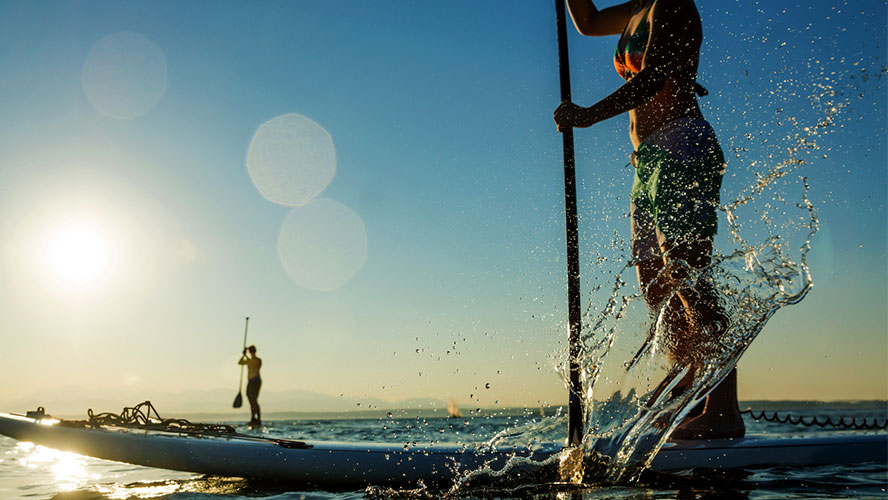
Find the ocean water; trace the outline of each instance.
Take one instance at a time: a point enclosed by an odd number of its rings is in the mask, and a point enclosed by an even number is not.
[[[0,437],[0,499],[68,500],[161,499],[171,500],[422,498],[499,499],[622,499],[701,499],[708,498],[749,499],[819,498],[888,499],[888,466],[884,462],[796,468],[778,467],[719,474],[709,471],[689,471],[678,474],[644,473],[638,480],[626,483],[569,485],[555,482],[513,481],[507,486],[481,483],[437,488],[395,489],[384,487],[331,491],[255,483],[243,479],[216,477],[157,469],[101,460]],[[406,417],[305,419],[293,418],[269,421],[263,429],[250,432],[243,425],[237,430],[294,439],[394,442],[452,442],[471,443],[488,442],[510,434],[515,441],[528,438],[557,439],[566,433],[566,422],[560,415],[541,416],[538,410],[514,410],[495,414],[452,419]],[[792,416],[837,420],[841,418],[884,422],[888,415],[886,403],[846,404],[753,403],[748,406],[757,411],[787,410]],[[833,429],[757,421],[745,415],[749,433],[804,434],[846,432]]]

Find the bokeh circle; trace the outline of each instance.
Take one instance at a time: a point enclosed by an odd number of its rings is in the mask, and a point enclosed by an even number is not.
[[[247,157],[247,167],[252,181],[261,194],[270,201],[287,206],[303,206],[321,193],[333,179],[336,169],[335,151],[331,135],[319,124],[299,114],[285,114],[272,119],[263,124],[254,135],[250,145]]]
[[[282,263],[288,274],[297,284],[310,289],[324,291],[333,291],[348,283],[365,264],[367,257],[367,237],[365,225],[361,217],[351,209],[339,202],[325,198],[318,198],[303,206],[293,209],[287,216],[279,234],[278,251]]]
[[[130,32],[119,32],[107,36],[98,41],[90,50],[83,65],[81,78],[85,96],[100,114],[117,119],[134,119],[146,113],[156,105],[166,92],[168,76],[166,59],[162,50],[152,41],[138,34]]]

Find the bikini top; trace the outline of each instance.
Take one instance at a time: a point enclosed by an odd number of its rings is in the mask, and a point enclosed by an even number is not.
[[[614,65],[617,72],[624,80],[628,80],[636,74],[641,71],[644,55],[646,50],[650,32],[650,28],[648,20],[648,15],[653,3],[653,2],[647,7],[639,24],[635,31],[625,42],[625,46],[621,47],[621,44],[626,37],[626,32],[629,26],[628,22],[622,33],[614,54]]]
[[[617,72],[624,80],[628,80],[641,71],[644,57],[650,33],[650,26],[648,20],[648,14],[654,2],[651,2],[645,10],[640,22],[632,35],[626,40],[626,31],[629,26],[628,22],[622,33],[614,54],[614,65]],[[707,95],[708,91],[701,85],[694,81],[694,89],[697,94],[701,96]],[[625,46],[620,46],[625,38]]]

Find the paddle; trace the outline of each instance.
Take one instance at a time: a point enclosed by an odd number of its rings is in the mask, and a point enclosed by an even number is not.
[[[241,394],[244,365],[241,365],[241,369],[239,385],[239,390],[237,395],[234,400],[233,404],[233,408],[240,408],[243,403],[242,392]],[[249,317],[246,317],[245,326],[243,345],[243,348],[246,349],[247,332],[248,328]]]
[[[578,228],[573,130],[568,129],[563,132],[563,142],[567,263],[568,311],[569,321],[569,379],[568,446],[576,446],[581,443],[583,434],[583,392],[580,379],[580,367],[579,360],[582,349],[580,337],[581,327],[581,304],[578,235]],[[565,9],[565,0],[555,0],[556,12],[559,68],[562,103],[571,101],[569,61],[568,52]]]

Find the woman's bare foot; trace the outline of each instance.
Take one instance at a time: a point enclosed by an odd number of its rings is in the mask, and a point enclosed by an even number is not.
[[[670,438],[676,440],[720,439],[727,438],[739,438],[745,436],[745,425],[739,413],[735,415],[728,415],[705,410],[701,415],[682,422],[682,424],[671,433]]]
[[[685,420],[671,433],[671,439],[685,440],[696,439],[714,439],[743,437],[745,433],[745,425],[742,418],[737,401],[737,379],[736,370],[732,370],[718,386],[707,396],[702,413]]]

